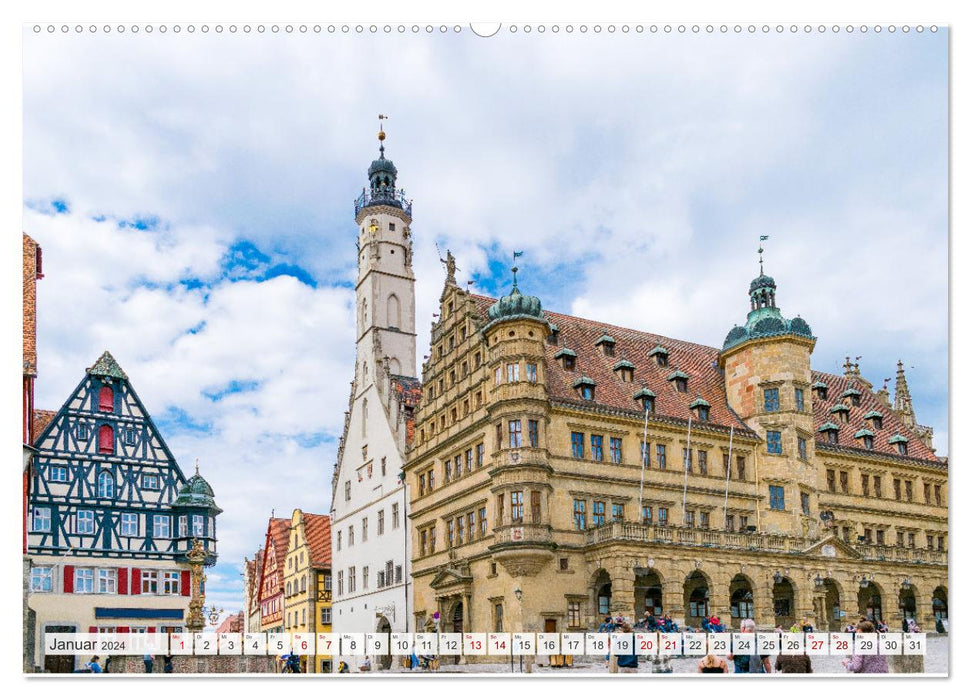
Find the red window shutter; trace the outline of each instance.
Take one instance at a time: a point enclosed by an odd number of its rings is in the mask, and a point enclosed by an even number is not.
[[[120,568],[118,571],[118,593],[121,595],[128,595],[128,568]]]
[[[117,628],[117,632],[120,633],[130,633],[130,627],[126,626],[121,626]]]
[[[140,569],[136,568],[131,568],[131,594],[136,595],[141,593],[141,573]]]
[[[114,406],[114,396],[112,388],[104,385],[100,390],[99,397],[99,411],[113,412]]]
[[[69,565],[65,565],[63,572],[63,589],[64,593],[73,593],[73,588],[74,566]]]
[[[98,452],[101,454],[114,454],[114,431],[110,425],[105,424],[101,426],[100,425],[98,439]]]
[[[156,633],[156,627],[147,627],[147,633],[151,634]]]
[[[191,596],[191,591],[190,572],[184,569],[181,573],[181,595],[186,596]]]
[[[90,626],[89,629],[89,633],[95,634],[98,633],[98,627],[96,626]]]

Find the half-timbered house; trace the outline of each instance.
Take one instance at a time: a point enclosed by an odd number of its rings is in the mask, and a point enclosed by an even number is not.
[[[183,628],[190,592],[190,576],[186,556],[194,540],[202,541],[211,565],[216,558],[216,517],[221,511],[215,504],[211,487],[199,473],[187,479],[122,369],[107,350],[85,374],[79,385],[36,438],[30,497],[28,551],[33,560],[30,571],[30,606],[37,612],[36,627],[39,639],[44,632],[177,631]],[[69,671],[56,658],[35,660],[38,665],[59,666],[48,670]]]

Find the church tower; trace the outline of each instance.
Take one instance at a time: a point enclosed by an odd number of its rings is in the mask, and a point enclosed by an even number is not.
[[[416,377],[415,280],[412,267],[411,204],[397,185],[397,170],[393,162],[385,157],[385,133],[382,127],[378,134],[380,155],[368,168],[368,185],[355,201],[358,271],[356,288],[356,358],[343,434],[339,444],[332,485],[331,522],[331,546],[334,581],[332,615],[334,632],[407,631],[409,567],[407,552],[407,489],[401,477],[403,457],[420,393],[420,383]],[[378,666],[390,666],[391,656],[378,658]]]
[[[374,380],[377,368],[385,366],[389,374],[414,377],[416,372],[415,295],[415,280],[412,268],[411,203],[404,198],[404,191],[397,189],[397,170],[393,162],[384,157],[386,135],[382,128],[378,133],[380,157],[372,162],[368,170],[369,185],[355,201],[355,220],[358,228],[357,329],[357,366],[355,376],[360,390]]]

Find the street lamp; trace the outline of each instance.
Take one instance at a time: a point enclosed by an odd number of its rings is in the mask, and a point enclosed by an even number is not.
[[[910,581],[909,577],[905,577],[902,582],[902,588],[906,589],[910,589],[913,585],[911,579]]]
[[[777,584],[781,584],[784,579],[784,576],[777,570],[773,575],[774,582]]]
[[[871,582],[867,579],[866,574],[862,574],[860,579],[859,584],[860,589],[865,589],[869,587]]]
[[[816,590],[822,590],[824,585],[824,579],[818,572],[813,580]]]

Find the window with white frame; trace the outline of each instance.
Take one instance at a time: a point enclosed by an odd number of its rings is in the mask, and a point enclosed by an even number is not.
[[[94,534],[94,512],[90,510],[78,510],[76,518],[76,534]]]
[[[94,570],[85,568],[76,568],[74,574],[74,593],[94,593]]]
[[[141,594],[158,594],[158,572],[151,570],[142,570],[141,575]]]
[[[204,534],[204,515],[194,514],[192,517],[192,531],[193,537],[202,537]]]
[[[51,528],[51,511],[50,507],[34,507],[32,517],[32,530],[36,532],[50,532]]]
[[[113,594],[117,593],[117,569],[106,569],[102,568],[97,570],[97,592],[101,594]]]
[[[97,480],[97,493],[99,498],[114,498],[114,480],[111,474],[105,470],[99,473]]]
[[[47,566],[31,567],[30,578],[30,592],[51,592],[53,589],[53,567]]]
[[[153,516],[153,536],[156,538],[171,538],[171,517],[167,515],[159,515],[157,514]]]
[[[137,536],[138,534],[139,515],[135,513],[122,513],[120,517],[120,534],[123,536]]]
[[[167,571],[163,573],[163,584],[162,593],[166,595],[180,595],[180,572],[176,571]]]
[[[159,489],[159,476],[156,474],[143,474],[141,478],[141,483],[143,488],[155,490]]]
[[[180,515],[178,519],[178,537],[186,537],[188,534],[188,516],[184,515]]]
[[[55,482],[68,482],[68,471],[66,466],[50,466],[50,481]]]

